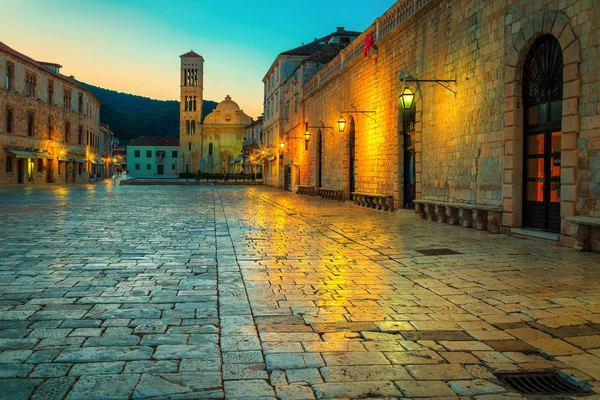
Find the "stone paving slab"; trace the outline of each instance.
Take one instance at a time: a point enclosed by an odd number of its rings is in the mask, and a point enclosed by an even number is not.
[[[494,372],[559,369],[574,382],[600,388],[600,255],[579,253],[541,243],[420,220],[407,211],[387,213],[261,187],[121,187],[109,182],[93,185],[0,188],[0,350],[0,394],[11,399],[146,398],[194,399],[209,398],[278,398],[282,399],[435,397],[489,399],[522,397],[499,383]],[[459,254],[445,256],[425,256],[416,250],[444,248]]]

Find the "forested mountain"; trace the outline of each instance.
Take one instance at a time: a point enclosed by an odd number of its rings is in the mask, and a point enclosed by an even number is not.
[[[101,123],[108,124],[122,144],[126,144],[132,139],[139,136],[179,136],[179,101],[170,101],[156,100],[140,96],[97,87],[83,82],[77,82],[94,94],[102,104],[100,114]],[[202,119],[215,109],[218,103],[210,100],[204,100]]]

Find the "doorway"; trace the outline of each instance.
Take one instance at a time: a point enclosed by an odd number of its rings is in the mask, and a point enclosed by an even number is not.
[[[415,134],[416,112],[414,105],[414,103],[412,109],[404,112],[403,119],[403,141],[404,147],[403,178],[403,207],[407,209],[414,209],[414,201],[416,197],[416,182],[415,159]]]
[[[54,182],[53,175],[53,170],[52,165],[53,167],[53,161],[51,160],[47,160],[46,163],[46,169],[47,183],[52,183]]]
[[[317,166],[318,170],[317,181],[317,188],[321,188],[323,185],[323,142],[322,133],[320,129],[319,128],[317,135]]]
[[[24,176],[25,170],[24,163],[24,159],[19,158],[18,160],[17,158],[17,181],[19,184],[23,184],[24,182]]]
[[[162,164],[158,164],[157,167],[157,175],[164,175],[164,165]]]
[[[355,192],[356,182],[356,148],[355,125],[354,120],[351,116],[350,122],[349,137],[349,198],[351,201],[353,197],[352,193]]]
[[[560,232],[560,208],[561,186],[560,178],[561,166],[561,141],[563,82],[563,59],[560,44],[553,36],[547,35],[537,40],[533,45],[525,60],[523,75],[524,135],[524,195],[523,226],[554,232]]]
[[[284,190],[288,191],[292,191],[291,184],[291,176],[292,178],[291,167],[288,165],[284,165]]]

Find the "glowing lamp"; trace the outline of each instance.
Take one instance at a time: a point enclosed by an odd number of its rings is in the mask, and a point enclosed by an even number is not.
[[[412,109],[414,102],[415,95],[413,91],[408,87],[405,87],[405,88],[401,95],[400,96],[400,102],[403,109],[407,111],[411,109]]]
[[[285,146],[285,145],[282,141],[280,144],[280,148],[283,150]]]
[[[311,133],[309,129],[308,128],[308,122],[306,125],[306,129],[304,135],[304,139],[307,144],[309,142],[311,137]]]
[[[346,121],[341,115],[337,122],[337,124],[339,132],[344,132],[346,124]]]

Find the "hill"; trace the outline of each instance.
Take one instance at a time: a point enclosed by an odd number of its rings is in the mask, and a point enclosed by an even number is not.
[[[109,125],[111,129],[120,140],[122,144],[126,144],[132,139],[139,136],[177,136],[179,132],[179,101],[170,101],[156,100],[141,96],[119,92],[87,84],[83,82],[77,82],[94,94],[102,104],[100,112],[101,123]],[[202,120],[207,115],[214,110],[218,103],[210,100],[204,100]]]

